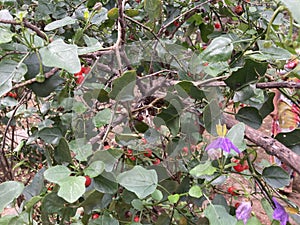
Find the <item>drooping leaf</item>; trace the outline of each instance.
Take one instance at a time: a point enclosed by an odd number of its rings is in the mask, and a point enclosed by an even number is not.
[[[111,92],[109,93],[109,97],[118,101],[124,102],[126,101],[130,101],[134,99],[134,89],[136,82],[136,71],[134,70],[130,70],[123,73],[121,77],[118,78],[113,81],[112,88]]]
[[[62,137],[62,133],[60,129],[57,127],[51,127],[53,128],[46,127],[39,131],[39,137],[45,141],[47,143],[55,145],[58,145],[59,142]]]
[[[93,122],[96,128],[99,128],[103,126],[104,125],[108,124],[111,118],[111,110],[107,108],[97,113],[93,118]]]
[[[55,159],[57,163],[71,163],[72,161],[72,159],[70,151],[69,145],[65,138],[61,138],[58,145],[55,147],[54,152],[54,159]]]
[[[78,56],[77,47],[76,45],[66,44],[63,40],[59,39],[54,41],[47,46],[40,49],[39,52],[42,58],[42,62],[45,66],[61,68],[66,70],[71,73],[75,73],[79,72],[81,68],[81,64]]]
[[[91,163],[88,167],[84,169],[84,173],[92,178],[97,176],[101,174],[104,170],[105,166],[104,162],[100,161],[95,161]]]
[[[262,175],[265,181],[271,186],[275,188],[281,188],[288,185],[290,182],[290,177],[288,173],[282,168],[278,166],[269,166],[271,167],[266,167],[263,171]]]
[[[211,43],[209,45],[200,55],[203,61],[214,62],[226,61],[231,58],[231,56],[233,49],[232,39],[225,37],[218,37],[214,39],[213,39]]]
[[[24,198],[27,200],[25,201],[29,201],[31,198],[40,194],[44,186],[44,176],[43,174],[45,170],[45,168],[43,168],[37,172],[34,177],[31,183],[27,186],[25,188],[23,192]]]
[[[257,129],[261,126],[262,122],[262,118],[257,109],[253,107],[242,107],[235,116],[235,118],[241,122],[245,123],[246,124],[255,129]]]
[[[76,201],[84,194],[85,190],[85,178],[81,176],[76,177],[74,176],[69,176],[60,181],[59,179],[58,183],[60,187],[58,193],[57,193],[59,197],[63,198],[65,200],[70,203],[74,203]]]
[[[231,76],[225,80],[225,82],[232,90],[236,90],[243,87],[248,84],[254,81],[258,80],[259,76],[263,76],[265,73],[267,69],[267,63],[257,62],[254,61],[249,59],[246,59],[243,67],[234,72],[233,72]]]
[[[65,18],[58,20],[57,20],[46,25],[44,29],[46,31],[50,31],[67,25],[71,25],[75,23],[77,20],[70,17],[65,17]]]
[[[60,181],[65,179],[70,176],[71,172],[66,166],[58,165],[51,167],[47,169],[44,173],[44,177],[49,181],[54,183],[58,183]]]
[[[236,218],[232,216],[227,212],[223,206],[219,205],[209,205],[205,210],[204,212],[205,216],[209,219],[210,225],[223,225],[236,224],[237,220]]]
[[[0,184],[0,211],[2,214],[3,209],[15,199],[21,194],[24,188],[24,186],[22,183],[14,181],[7,181]]]
[[[195,177],[198,178],[200,178],[206,175],[212,175],[218,170],[214,167],[213,167],[210,161],[206,161],[204,164],[200,164],[195,167],[194,168],[190,170],[190,174]]]
[[[158,178],[155,170],[148,170],[140,166],[135,166],[134,168],[128,171],[122,173],[117,176],[117,180],[119,184],[126,188],[128,190],[134,192],[141,200],[154,192],[157,186],[158,182]]]

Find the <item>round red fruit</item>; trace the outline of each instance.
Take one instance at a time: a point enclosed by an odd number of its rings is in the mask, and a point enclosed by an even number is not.
[[[215,29],[220,29],[221,27],[220,22],[219,24],[218,22],[214,24]]]
[[[133,221],[137,223],[141,221],[140,220],[139,216],[135,216],[133,220],[135,220]]]
[[[152,150],[150,149],[146,149],[146,152],[144,154],[145,157],[151,157],[152,155]]]
[[[157,158],[153,161],[153,165],[157,165],[161,163],[159,162],[161,162],[159,158]]]
[[[235,208],[238,208],[240,204],[238,201],[236,204],[235,202]]]
[[[239,14],[239,16],[243,14],[244,11],[242,6],[241,5],[236,5],[238,6],[235,6],[234,11],[238,16]]]
[[[85,187],[91,186],[90,185],[92,181],[90,177],[89,176],[85,176],[85,180],[86,178],[85,183]]]
[[[236,193],[237,189],[231,186],[232,187],[229,187],[227,191],[228,191],[228,193],[234,196],[238,194]]]
[[[178,21],[174,21],[173,25],[174,23],[174,26],[179,27],[180,23]]]
[[[84,65],[81,69],[81,72],[85,74],[88,74],[90,71],[91,70],[90,67],[86,67]]]
[[[244,171],[244,166],[240,164],[238,164],[235,166],[232,167],[236,170],[234,171],[240,172]]]
[[[92,219],[98,219],[100,215],[97,213],[96,213],[92,215]]]

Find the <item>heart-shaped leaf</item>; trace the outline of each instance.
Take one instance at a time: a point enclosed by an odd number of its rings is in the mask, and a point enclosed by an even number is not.
[[[64,41],[60,39],[53,41],[52,43],[47,46],[40,49],[39,52],[42,58],[42,63],[46,66],[52,67],[56,67],[64,69],[71,73],[75,73],[79,72],[81,68],[81,64],[78,55],[77,50],[77,46],[64,43]]]
[[[58,184],[59,184],[60,188],[58,192],[58,196],[64,199],[68,202],[70,203],[74,203],[76,201],[84,194],[85,190],[85,178],[81,176],[77,177],[73,176],[70,176],[62,180],[60,180]]]
[[[5,207],[21,194],[24,188],[24,186],[22,183],[14,181],[7,181],[1,184],[0,185],[0,212],[2,212]]]
[[[70,176],[71,172],[66,166],[59,165],[51,167],[44,172],[44,177],[49,181],[54,183],[58,183],[61,180],[63,180]]]
[[[128,190],[133,192],[141,199],[146,197],[154,192],[156,188],[158,183],[158,179],[157,174],[155,170],[148,170],[140,166],[135,166],[134,168],[128,171],[122,173],[118,175],[117,179],[118,183],[124,187]]]

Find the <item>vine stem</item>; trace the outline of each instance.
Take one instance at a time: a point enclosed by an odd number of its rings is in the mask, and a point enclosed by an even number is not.
[[[268,24],[266,33],[265,40],[269,40],[270,39],[269,35],[270,35],[271,28],[274,21],[279,13],[280,12],[286,9],[284,6],[281,6],[277,8],[271,18],[269,23]]]

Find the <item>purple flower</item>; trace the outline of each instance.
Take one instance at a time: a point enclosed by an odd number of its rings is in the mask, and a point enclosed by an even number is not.
[[[219,149],[219,148],[228,153],[230,153],[231,148],[232,149],[238,153],[241,153],[239,149],[230,141],[231,140],[225,137],[218,137],[218,138],[210,143],[206,148],[207,151],[211,149]]]
[[[252,207],[250,202],[242,202],[238,207],[236,211],[236,218],[239,220],[243,220],[244,224],[246,224],[248,220],[251,216]]]
[[[273,197],[272,199],[275,205],[275,207],[273,215],[273,219],[280,221],[280,224],[282,225],[286,225],[289,219],[289,217],[288,213],[287,213],[282,205],[276,201],[277,200]]]

